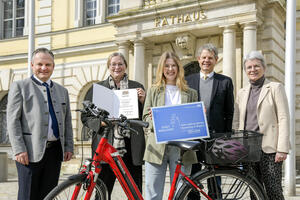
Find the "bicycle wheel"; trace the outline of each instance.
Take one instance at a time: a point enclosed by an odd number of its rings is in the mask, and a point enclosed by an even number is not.
[[[44,200],[67,200],[71,199],[75,188],[78,184],[82,184],[84,185],[86,178],[86,174],[78,174],[70,177],[66,180],[57,186],[46,196]],[[108,195],[106,186],[101,179],[98,179],[97,182],[90,199],[93,200],[106,200],[108,199]],[[85,195],[87,190],[83,188],[82,186],[78,195],[77,199],[83,199]]]
[[[225,200],[263,200],[267,199],[264,192],[259,188],[257,181],[252,178],[244,176],[240,171],[236,170],[231,170],[219,169],[214,172],[207,170],[201,171],[192,176],[192,179],[196,184],[204,186],[202,190],[212,199]],[[176,195],[175,199],[181,200],[190,199],[194,200],[199,199],[209,199],[199,192],[189,183],[184,183],[180,188]],[[221,179],[221,183],[218,190],[218,186],[216,178],[218,175]]]

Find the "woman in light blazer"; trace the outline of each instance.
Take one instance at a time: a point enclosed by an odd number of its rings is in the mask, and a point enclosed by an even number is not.
[[[170,184],[172,181],[176,166],[175,162],[179,157],[179,148],[174,147],[163,144],[157,144],[155,138],[153,129],[152,114],[150,108],[153,107],[173,105],[184,103],[195,102],[198,98],[196,90],[189,89],[184,78],[184,70],[177,55],[171,52],[164,52],[160,58],[156,74],[156,84],[148,90],[144,106],[143,116],[143,120],[149,122],[149,128],[145,131],[146,147],[144,156],[145,164],[145,186],[146,200],[161,200],[163,195],[164,187],[167,166],[169,163],[170,179]],[[187,152],[183,158],[184,167],[183,168],[186,174],[190,174],[192,164],[196,162],[196,154],[193,152]]]
[[[283,85],[277,82],[271,82],[265,78],[264,74],[265,74],[266,67],[263,55],[257,51],[252,51],[244,58],[244,69],[251,84],[239,90],[236,99],[233,125],[233,129],[257,131],[263,133],[262,148],[262,157],[260,162],[254,164],[253,167],[257,178],[264,186],[270,200],[280,200],[284,199],[281,183],[282,179],[282,165],[287,156],[290,147],[289,138],[289,120],[290,120],[286,94]]]

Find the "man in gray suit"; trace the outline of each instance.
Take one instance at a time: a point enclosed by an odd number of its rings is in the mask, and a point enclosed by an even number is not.
[[[7,124],[9,136],[17,168],[19,185],[18,200],[41,200],[57,185],[62,161],[66,161],[70,160],[73,154],[73,137],[68,90],[49,79],[52,74],[54,69],[54,56],[52,52],[45,48],[40,48],[33,52],[31,65],[33,73],[31,77],[24,80],[13,82],[10,88],[8,96],[7,113]]]

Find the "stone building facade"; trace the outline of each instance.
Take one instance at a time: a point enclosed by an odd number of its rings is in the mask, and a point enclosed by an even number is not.
[[[188,0],[117,0],[113,1],[101,0],[36,0],[36,47],[44,46],[50,48],[55,54],[56,67],[52,79],[65,86],[70,94],[74,134],[74,139],[76,147],[76,157],[80,159],[83,148],[84,157],[90,155],[90,142],[85,135],[81,143],[81,130],[82,126],[79,114],[74,111],[81,107],[81,103],[93,83],[105,79],[108,75],[106,63],[109,54],[117,50],[124,54],[129,64],[128,70],[129,78],[142,83],[147,88],[154,82],[156,68],[160,55],[167,50],[176,52],[180,57],[187,74],[197,71],[198,67],[195,63],[197,55],[197,49],[202,45],[209,42],[218,47],[219,55],[216,71],[231,77],[234,83],[235,92],[248,82],[243,70],[242,61],[243,56],[252,50],[260,50],[266,58],[267,70],[267,78],[284,83],[285,61],[285,18],[286,12],[284,0]],[[27,77],[28,10],[28,1],[24,1],[24,20],[23,35],[6,38],[5,33],[5,27],[1,25],[0,32],[0,95],[1,121],[0,140],[3,147],[8,148],[5,127],[5,109],[7,94],[12,81],[23,79]],[[296,149],[299,149],[300,141],[299,135],[300,129],[300,63],[299,44],[297,48],[296,83],[295,87],[296,91]],[[297,24],[297,45],[300,41],[300,21]],[[300,151],[297,151],[297,169],[300,169]],[[5,7],[5,1],[0,0],[0,14]],[[300,1],[298,4],[297,19],[300,20]],[[0,23],[4,22],[3,16]],[[14,2],[20,1],[10,0]]]

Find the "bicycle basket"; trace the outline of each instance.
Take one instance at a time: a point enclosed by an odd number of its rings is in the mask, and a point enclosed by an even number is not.
[[[205,141],[204,145],[202,145],[202,149],[200,151],[201,158],[205,163],[210,164],[226,165],[243,163],[252,162],[256,162],[260,160],[261,154],[262,134],[257,132],[249,131],[237,131],[230,133],[221,133],[216,135],[218,136],[214,139]]]

